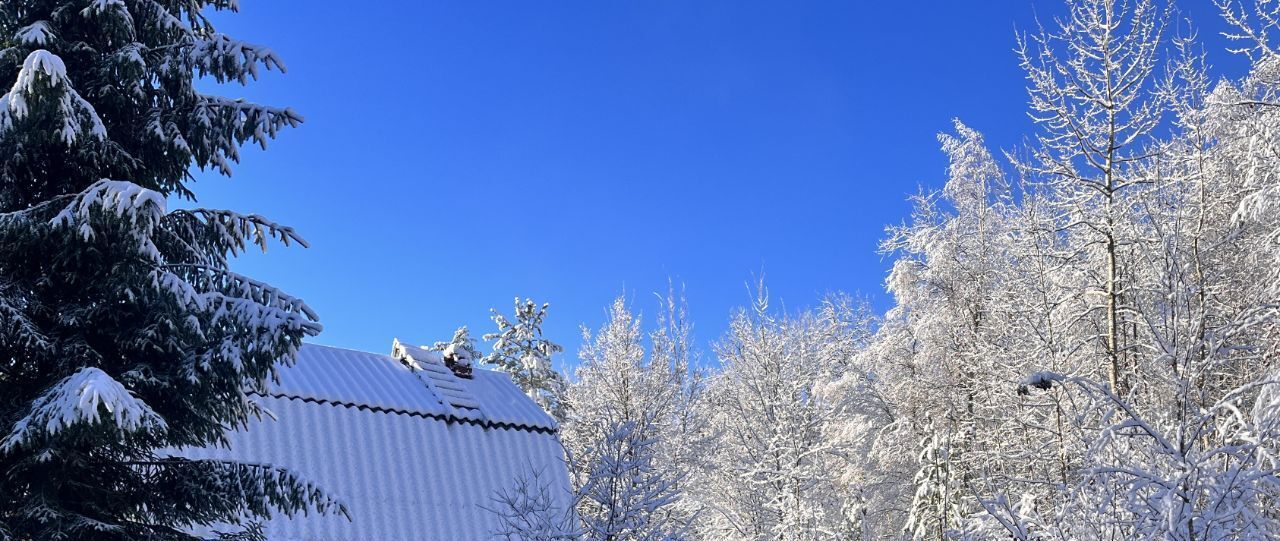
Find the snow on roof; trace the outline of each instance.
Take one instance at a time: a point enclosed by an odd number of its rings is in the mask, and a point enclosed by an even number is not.
[[[478,399],[468,390],[470,386],[463,383],[463,378],[458,377],[443,359],[443,352],[432,351],[422,346],[415,346],[401,342],[397,339],[393,343],[393,356],[410,365],[415,371],[419,371],[423,378],[444,401],[455,407],[471,410],[479,410]],[[464,379],[474,378],[473,372]]]
[[[477,369],[472,380],[459,379],[428,355],[414,355],[420,369],[412,369],[391,356],[304,344],[294,366],[279,368],[279,379],[259,401],[276,417],[252,421],[247,429],[230,433],[230,448],[184,450],[182,454],[192,459],[211,458],[270,464],[291,470],[347,505],[352,520],[339,516],[276,517],[263,526],[271,541],[397,541],[490,539],[498,524],[494,499],[499,491],[512,489],[517,481],[538,475],[550,488],[562,509],[569,505],[568,477],[555,422],[512,384],[505,374]]]
[[[405,349],[411,348],[417,369],[411,368],[392,356],[307,344],[301,348],[295,365],[280,368],[278,381],[270,386],[267,394],[334,403],[349,404],[436,417],[442,420],[472,422],[484,425],[550,431],[556,430],[556,422],[514,385],[505,373],[475,368],[472,380],[457,378],[444,364],[439,353],[404,344]]]

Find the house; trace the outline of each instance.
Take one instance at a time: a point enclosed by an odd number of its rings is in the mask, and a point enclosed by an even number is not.
[[[216,458],[275,465],[293,471],[345,504],[351,516],[276,517],[267,522],[263,531],[271,541],[406,541],[491,539],[499,524],[495,497],[536,475],[558,507],[569,506],[568,475],[555,421],[520,391],[504,373],[470,367],[468,362],[457,363],[437,352],[395,341],[391,356],[309,344],[302,346],[293,366],[279,368],[279,377],[259,401],[274,417],[251,422],[248,428],[230,434],[230,449],[202,449],[184,452],[191,458]]]

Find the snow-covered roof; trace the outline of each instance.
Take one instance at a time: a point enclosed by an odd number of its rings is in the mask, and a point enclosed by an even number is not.
[[[471,379],[456,378],[436,353],[399,343],[412,351],[412,368],[395,357],[308,344],[301,348],[295,365],[279,369],[279,378],[260,400],[276,419],[265,418],[230,436],[230,449],[203,449],[183,451],[189,458],[217,458],[276,465],[293,471],[346,504],[351,516],[309,516],[292,519],[274,518],[264,526],[271,541],[416,541],[428,539],[489,539],[497,524],[491,509],[498,491],[512,489],[518,480],[538,474],[568,506],[568,481],[562,448],[556,435],[556,423],[517,388],[505,374],[476,368]]]
[[[397,349],[403,348],[416,361],[414,369],[392,356],[308,344],[303,346],[294,366],[280,369],[278,381],[272,384],[268,392],[272,396],[282,396],[343,404],[353,404],[386,410],[436,417],[442,420],[469,422],[490,426],[549,431],[556,430],[555,421],[516,387],[505,373],[480,369],[475,369],[471,380],[458,379],[445,365],[439,353],[396,341]]]

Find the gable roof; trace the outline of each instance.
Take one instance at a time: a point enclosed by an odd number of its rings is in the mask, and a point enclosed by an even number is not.
[[[208,458],[270,464],[293,471],[347,505],[352,520],[339,516],[274,517],[263,526],[271,541],[397,541],[490,539],[498,524],[493,509],[498,491],[512,490],[517,482],[537,476],[547,487],[559,510],[569,506],[568,477],[555,421],[528,398],[502,373],[475,368],[472,379],[457,378],[435,353],[415,347],[411,352],[413,368],[390,356],[307,344],[301,348],[295,365],[279,368],[278,379],[259,400],[275,417],[252,421],[247,428],[229,434],[230,448],[184,450],[182,454],[194,459]]]
[[[268,387],[268,395],[382,410],[423,416],[449,422],[465,422],[482,426],[552,432],[557,428],[555,421],[514,385],[507,374],[489,370],[475,369],[471,380],[458,379],[445,365],[439,353],[396,341],[394,347],[413,359],[413,369],[393,356],[308,344],[303,345],[294,366],[280,368],[277,380]]]

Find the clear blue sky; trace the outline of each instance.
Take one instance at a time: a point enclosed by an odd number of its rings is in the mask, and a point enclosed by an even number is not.
[[[1059,1],[882,2],[624,1],[616,2],[243,0],[241,14],[219,17],[221,31],[275,48],[290,69],[245,88],[227,87],[223,93],[296,108],[307,122],[274,142],[266,153],[249,148],[232,181],[204,173],[195,188],[202,204],[263,214],[297,228],[313,245],[242,258],[237,268],[302,296],[319,312],[326,329],[316,343],[387,352],[393,337],[424,343],[447,339],[459,324],[487,333],[489,307],[508,311],[516,294],[552,302],[547,333],[567,347],[570,363],[580,342],[578,325],[601,325],[607,303],[625,289],[649,321],[668,277],[686,285],[699,340],[712,341],[723,332],[732,309],[748,301],[744,282],[763,271],[776,301],[794,308],[810,305],[826,291],[841,290],[867,296],[880,311],[892,302],[882,287],[888,262],[875,252],[885,226],[908,216],[907,195],[942,184],[945,164],[934,136],[956,116],[985,133],[992,146],[1011,149],[1029,130],[1024,83],[1013,52],[1015,32],[1063,11]],[[1208,0],[1182,2],[1206,35],[1223,28]],[[1212,59],[1234,74],[1241,62],[1214,48]]]

